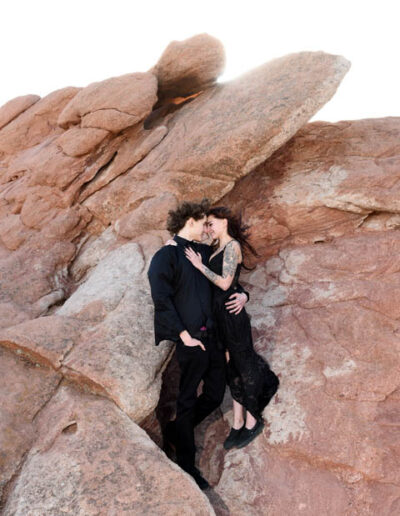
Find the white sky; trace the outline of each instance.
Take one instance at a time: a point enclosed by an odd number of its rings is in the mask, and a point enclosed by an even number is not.
[[[33,93],[43,96],[65,86],[85,86],[91,82],[136,71],[145,71],[155,64],[167,44],[173,40],[181,40],[199,33],[206,32],[220,39],[226,48],[227,62],[221,81],[229,80],[269,60],[289,53],[307,50],[319,50],[343,55],[353,63],[334,97],[311,119],[331,121],[390,116],[400,116],[400,72],[399,68],[400,40],[399,16],[400,4],[399,0],[241,0],[198,0],[194,2],[187,0],[107,0],[0,0],[0,37],[1,59],[0,106],[15,96]]]

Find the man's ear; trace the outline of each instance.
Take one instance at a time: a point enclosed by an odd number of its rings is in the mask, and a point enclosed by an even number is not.
[[[191,227],[193,226],[194,222],[194,221],[193,217],[190,217],[187,222],[189,223],[187,224]]]

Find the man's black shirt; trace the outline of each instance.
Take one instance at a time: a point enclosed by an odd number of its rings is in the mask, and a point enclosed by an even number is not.
[[[212,309],[212,284],[186,257],[184,250],[188,245],[196,252],[201,254],[203,263],[207,265],[213,250],[211,246],[187,240],[177,235],[173,238],[178,245],[170,245],[162,247],[156,252],[151,261],[148,273],[154,307],[154,322],[155,340],[156,346],[163,340],[179,341],[181,332],[187,330],[193,338],[198,333],[203,325],[209,330],[213,328]],[[238,291],[243,293],[243,288],[239,286]]]

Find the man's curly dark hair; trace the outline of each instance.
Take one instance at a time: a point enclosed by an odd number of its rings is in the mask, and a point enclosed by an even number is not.
[[[174,210],[168,211],[167,228],[171,235],[175,235],[185,226],[186,222],[189,218],[193,218],[195,220],[199,220],[205,216],[210,208],[210,202],[206,197],[200,202],[183,202]]]

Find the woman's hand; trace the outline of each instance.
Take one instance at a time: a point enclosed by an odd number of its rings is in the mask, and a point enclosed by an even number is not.
[[[239,314],[245,305],[248,300],[247,295],[243,293],[235,293],[230,296],[228,301],[225,304],[226,308],[229,312],[230,313]]]
[[[185,254],[186,256],[193,265],[195,267],[200,270],[202,266],[202,258],[200,253],[196,253],[192,248],[186,246],[185,250]]]

